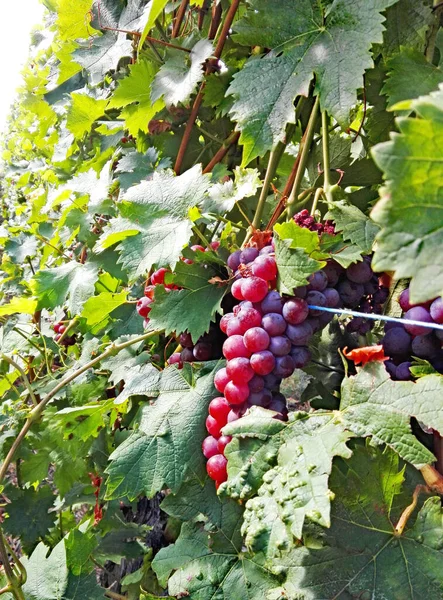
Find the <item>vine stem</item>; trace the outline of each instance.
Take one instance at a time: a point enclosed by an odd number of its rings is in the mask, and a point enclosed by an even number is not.
[[[11,447],[7,455],[0,468],[0,483],[4,478],[8,468],[12,461],[17,450],[20,446],[34,422],[41,416],[45,407],[55,395],[69,383],[94,366],[106,358],[116,354],[125,348],[159,334],[162,330],[155,330],[147,333],[127,341],[120,344],[113,344],[101,354],[65,378],[51,390],[39,404],[30,412],[26,421]]]
[[[314,197],[313,202],[310,213],[311,215],[312,216],[313,216],[317,208],[318,202],[320,198],[324,192],[323,188],[318,188],[316,189]]]
[[[177,38],[179,35],[182,23],[187,9],[189,4],[189,0],[182,0],[182,1],[178,9],[172,32],[172,38]]]
[[[429,492],[429,488],[424,485],[417,485],[413,493],[413,499],[411,504],[405,508],[395,528],[395,536],[397,537],[401,536],[406,526],[409,519],[416,507],[420,493],[425,492]]]
[[[106,590],[105,592],[105,596],[114,600],[128,600],[128,597],[111,591],[110,590]]]
[[[9,590],[12,594],[16,600],[26,600],[21,587],[21,581],[15,575],[9,562],[8,553],[5,544],[4,534],[0,527],[0,556],[8,583]]]
[[[288,201],[288,216],[289,220],[293,216],[295,207],[295,201],[298,197],[309,154],[309,150],[311,145],[317,120],[317,116],[319,104],[319,97],[317,96],[313,106],[306,130],[304,137],[300,143],[301,146],[299,155],[300,157],[294,183]]]
[[[206,83],[204,79],[198,93],[194,101],[190,115],[186,125],[179,149],[174,167],[175,174],[180,174],[181,169],[189,142],[194,124],[197,118],[198,112],[203,100],[203,95]],[[214,52],[214,56],[217,60],[220,59],[222,52],[234,18],[241,0],[233,0],[225,19],[219,39]],[[211,67],[207,66],[205,74],[208,75],[211,71]]]
[[[79,320],[79,319],[78,315],[71,320],[69,322],[65,330],[58,340],[58,344],[59,346],[62,342],[67,336],[70,331],[76,324]]]
[[[33,391],[31,384],[25,372],[18,363],[16,363],[13,359],[2,353],[0,355],[3,360],[4,360],[19,372],[28,391],[32,401],[35,406],[39,403],[38,402]]]
[[[227,138],[211,160],[207,165],[203,171],[203,175],[204,174],[210,173],[217,164],[221,162],[228,152],[231,146],[233,146],[238,140],[240,136],[240,132],[233,131]]]
[[[323,111],[321,116],[322,120],[322,137],[323,157],[323,161],[324,181],[323,188],[325,195],[328,202],[332,202],[331,188],[330,177],[330,151],[329,144],[328,121],[328,117],[326,111]]]

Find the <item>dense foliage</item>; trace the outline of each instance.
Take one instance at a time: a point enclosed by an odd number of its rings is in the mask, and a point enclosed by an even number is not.
[[[443,595],[443,375],[443,69],[442,3],[425,0],[45,0],[46,24],[34,32],[22,93],[13,109],[3,148],[0,307],[1,596],[17,600],[151,600],[162,597],[202,600],[442,599]],[[415,319],[428,325],[389,323],[323,311],[329,308]]]

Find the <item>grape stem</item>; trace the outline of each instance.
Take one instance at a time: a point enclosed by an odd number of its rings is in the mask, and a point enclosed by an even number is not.
[[[9,466],[14,458],[16,452],[32,426],[40,417],[47,405],[57,393],[72,381],[106,358],[116,354],[125,348],[159,334],[163,331],[157,331],[152,331],[122,343],[118,344],[111,344],[104,352],[75,371],[60,381],[45,397],[40,403],[31,410],[24,425],[12,445],[7,455],[0,468],[0,482],[3,481]]]
[[[401,536],[405,528],[410,517],[414,511],[417,505],[418,500],[420,493],[425,492],[429,493],[429,488],[424,485],[417,485],[413,493],[413,499],[411,504],[405,508],[395,528],[395,536],[397,537]]]
[[[332,202],[333,200],[331,192],[330,171],[330,151],[329,144],[328,121],[328,117],[326,111],[322,111],[322,135],[323,157],[323,163],[324,181],[323,188],[327,202]]]
[[[203,175],[204,174],[210,173],[217,164],[221,162],[228,152],[231,147],[236,144],[240,136],[240,132],[233,131],[223,143],[220,148],[213,157],[207,165],[203,171]]]
[[[317,208],[318,202],[320,198],[324,193],[324,192],[323,188],[318,188],[316,189],[314,197],[313,202],[310,213],[311,215],[312,216],[313,216]]]
[[[305,135],[300,144],[300,158],[294,183],[287,203],[288,215],[288,221],[293,217],[295,210],[295,201],[298,197],[307,162],[316,124],[319,104],[319,97],[317,96],[313,106],[305,134]]]

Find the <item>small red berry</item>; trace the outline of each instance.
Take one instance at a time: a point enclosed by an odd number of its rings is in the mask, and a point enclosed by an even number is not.
[[[137,301],[136,307],[137,311],[140,316],[146,318],[148,315],[151,309],[152,299],[145,296],[141,298]]]

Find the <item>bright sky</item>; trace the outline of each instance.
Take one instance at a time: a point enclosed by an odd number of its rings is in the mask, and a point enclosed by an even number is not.
[[[17,87],[21,85],[21,77],[20,73],[27,58],[30,41],[30,33],[33,26],[41,23],[44,9],[38,0],[0,0],[0,54],[2,58],[0,99],[0,131],[4,128],[11,104],[14,99]]]

